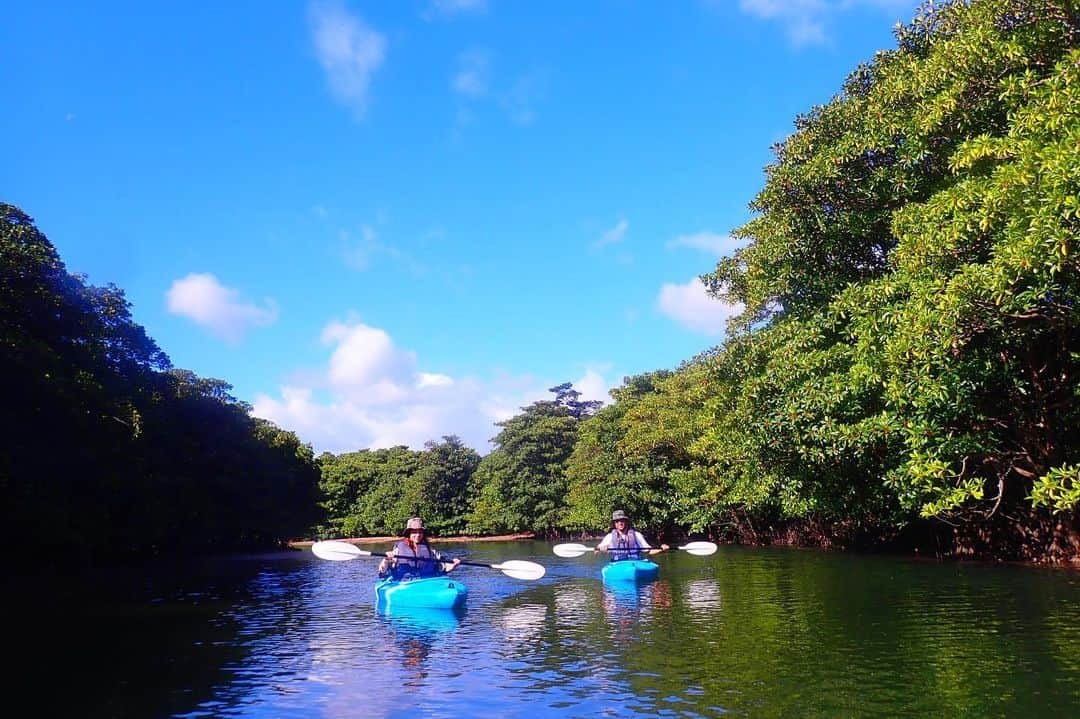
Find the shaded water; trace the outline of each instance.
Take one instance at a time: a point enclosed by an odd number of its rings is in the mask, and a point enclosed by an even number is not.
[[[8,600],[19,599],[6,652],[17,664],[12,706],[23,692],[33,714],[96,717],[713,717],[723,715],[755,717],[1071,717],[1080,716],[1080,573],[1000,566],[944,564],[804,551],[723,547],[710,558],[675,552],[659,556],[660,579],[637,587],[609,587],[600,582],[601,558],[558,559],[543,542],[439,544],[446,552],[485,563],[524,558],[544,564],[549,572],[540,582],[513,580],[490,568],[462,567],[454,575],[470,587],[465,611],[382,616],[373,608],[373,561],[327,562],[303,551],[154,568],[20,581],[8,589]]]

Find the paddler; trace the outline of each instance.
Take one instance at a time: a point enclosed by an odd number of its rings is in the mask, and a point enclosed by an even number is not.
[[[612,529],[594,549],[594,553],[601,552],[611,552],[611,561],[617,561],[629,559],[639,559],[646,554],[656,554],[670,549],[669,545],[661,544],[659,548],[652,548],[641,533],[632,527],[629,518],[623,510],[615,510],[612,515]]]
[[[435,576],[453,571],[460,563],[461,559],[445,560],[442,555],[430,546],[421,517],[412,517],[407,522],[403,538],[396,543],[393,549],[386,553],[386,558],[381,561],[379,567],[379,577],[391,575],[396,579],[403,579]]]

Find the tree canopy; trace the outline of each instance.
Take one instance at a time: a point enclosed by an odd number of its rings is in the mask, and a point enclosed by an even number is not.
[[[249,415],[249,408],[232,397],[225,381],[200,378],[190,372],[176,369],[143,328],[132,320],[130,303],[116,286],[95,287],[67,271],[54,247],[22,210],[0,203],[0,385],[5,401],[0,419],[5,448],[0,455],[0,481],[4,526],[22,540],[59,551],[37,555],[81,561],[111,560],[167,553],[220,551],[271,546],[304,533],[316,519],[318,471],[310,448],[292,434]]]
[[[896,43],[854,70],[832,100],[796,118],[793,134],[777,145],[749,222],[734,231],[747,244],[700,278],[716,300],[742,305],[722,344],[674,368],[626,377],[607,405],[585,400],[568,382],[499,424],[493,451],[482,457],[451,434],[419,451],[398,447],[314,456],[296,436],[252,416],[227,383],[175,368],[135,321],[121,289],[94,287],[66,271],[54,248],[19,208],[0,204],[0,376],[5,394],[0,482],[8,528],[56,546],[77,542],[86,555],[176,551],[192,543],[206,551],[255,545],[309,530],[319,536],[398,534],[408,516],[420,513],[435,533],[588,533],[605,528],[613,508],[628,510],[637,523],[663,535],[709,534],[763,542],[812,530],[819,544],[886,544],[932,528],[941,553],[1056,560],[1080,556],[1080,273],[1080,7],[1065,0],[956,0],[928,3],[895,31]]]
[[[1048,1],[984,0],[929,4],[897,33],[898,46],[856,70],[833,101],[798,119],[796,133],[777,148],[777,160],[753,206],[760,214],[737,232],[751,243],[704,278],[715,296],[747,305],[730,340],[718,360],[749,400],[742,423],[723,436],[713,435],[713,452],[750,443],[754,459],[780,471],[775,492],[789,514],[825,511],[830,517],[852,519],[858,513],[895,525],[911,512],[979,527],[1006,508],[1018,525],[1055,523],[1037,510],[1072,514],[1077,502],[1077,242],[1080,151],[1078,84],[1080,17],[1074,4]],[[738,367],[741,344],[767,348],[755,367]]]

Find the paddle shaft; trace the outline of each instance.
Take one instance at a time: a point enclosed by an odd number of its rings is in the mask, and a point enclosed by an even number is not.
[[[655,550],[659,552],[666,551],[661,547],[610,547],[603,549],[599,549],[599,551],[616,552],[631,552],[635,551],[648,552]]]
[[[433,563],[438,562],[450,564],[454,562],[453,558],[416,557],[405,555],[396,555],[392,558],[402,563],[417,562],[424,562]],[[492,564],[461,560],[457,560],[459,565],[473,566],[500,569],[500,566]],[[386,554],[380,555],[372,552],[371,556],[376,557],[376,556],[386,558]]]
[[[499,569],[499,566],[492,564],[483,563],[466,561],[460,561],[459,563],[460,565],[475,566],[491,568],[495,569]]]
[[[391,558],[387,558],[385,554],[373,554],[371,556],[398,562],[403,564],[418,563],[442,563],[449,564],[453,563],[453,559],[429,557],[417,557],[405,555],[396,555]],[[491,565],[475,563],[463,561],[459,561],[459,564],[465,565],[482,566],[491,567]]]
[[[416,557],[405,555],[395,555],[392,559],[404,564],[425,562],[423,563],[441,563],[452,564],[454,560],[453,558]],[[461,560],[457,561],[459,565],[485,567],[499,570],[500,566],[492,564]],[[358,556],[370,558],[388,559],[387,555],[361,550]]]
[[[390,553],[390,555],[363,550],[350,543],[334,540],[316,541],[312,546],[312,550],[319,558],[337,561],[344,561],[361,557],[370,558],[389,559],[401,566],[416,568],[422,563],[451,564],[445,571],[449,572],[456,563],[494,569],[516,579],[533,580],[543,577],[546,571],[541,564],[519,560],[511,560],[497,564],[474,562],[442,556],[424,557]]]
[[[438,562],[446,563],[448,564],[453,563],[453,559],[442,558],[442,559],[419,557],[397,556],[394,558],[405,563],[413,561],[433,563]],[[500,569],[500,566],[492,564],[468,561],[462,560],[458,560],[459,565],[483,567],[496,569]]]

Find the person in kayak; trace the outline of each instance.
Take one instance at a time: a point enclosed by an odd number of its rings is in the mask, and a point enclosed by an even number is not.
[[[431,549],[421,517],[413,517],[408,520],[403,539],[397,542],[392,550],[388,551],[379,566],[379,577],[392,576],[397,580],[435,576],[453,571],[460,563],[461,559],[445,560],[438,551]]]
[[[645,555],[656,554],[671,548],[666,544],[661,544],[659,548],[654,548],[647,542],[642,534],[631,526],[629,518],[623,510],[615,510],[612,515],[612,529],[594,549],[594,553],[607,552],[611,553],[611,562],[630,559],[640,559]]]

